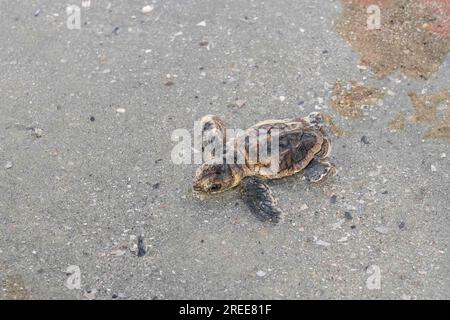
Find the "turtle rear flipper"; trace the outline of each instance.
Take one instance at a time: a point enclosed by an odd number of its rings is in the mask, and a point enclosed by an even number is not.
[[[267,221],[277,223],[281,220],[282,216],[282,212],[277,206],[277,200],[274,198],[270,189],[267,185],[262,179],[255,177],[246,177],[242,182],[242,197],[244,201],[252,213],[261,221]]]

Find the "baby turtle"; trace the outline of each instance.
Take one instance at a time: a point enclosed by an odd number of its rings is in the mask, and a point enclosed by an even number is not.
[[[336,172],[335,165],[327,161],[331,151],[331,145],[327,133],[329,117],[322,113],[314,112],[305,117],[282,120],[269,120],[258,123],[240,134],[235,134],[233,138],[227,140],[224,122],[218,116],[204,116],[201,121],[203,140],[203,152],[210,156],[214,156],[215,148],[211,151],[206,148],[213,140],[223,143],[223,154],[227,154],[226,150],[234,150],[233,161],[227,161],[226,155],[221,163],[204,163],[197,169],[193,184],[194,193],[217,194],[233,188],[240,185],[242,198],[252,212],[259,220],[277,223],[282,219],[282,211],[277,206],[277,202],[265,181],[293,175],[298,172],[303,171],[305,178],[312,182],[318,182],[328,175]],[[258,136],[262,132],[268,132],[264,139],[259,139],[258,143],[250,142],[249,136]],[[278,138],[278,153],[271,155],[271,147]],[[268,156],[264,158],[257,152],[266,147]],[[255,161],[250,154],[258,154]],[[274,166],[270,165],[274,158],[276,162]],[[235,161],[241,156],[242,161]]]

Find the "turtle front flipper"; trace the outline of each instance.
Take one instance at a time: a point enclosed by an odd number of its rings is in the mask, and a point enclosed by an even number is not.
[[[220,117],[213,115],[206,115],[200,121],[202,138],[201,136],[202,146],[202,152],[204,160],[209,159],[216,157],[220,161],[222,160],[222,156],[215,153],[217,152],[224,154],[224,149],[226,142],[226,129],[223,121]]]
[[[304,176],[308,181],[313,182],[318,182],[320,181],[329,175],[333,175],[336,173],[336,169],[335,165],[329,162],[325,161],[320,161],[316,159],[313,159],[304,170]]]
[[[242,197],[244,201],[252,213],[261,221],[267,221],[277,223],[281,220],[282,216],[282,212],[277,206],[277,200],[273,196],[271,191],[267,184],[261,179],[253,176],[245,178],[242,182]]]

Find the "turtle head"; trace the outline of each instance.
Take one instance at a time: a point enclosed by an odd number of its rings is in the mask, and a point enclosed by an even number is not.
[[[210,194],[214,194],[223,192],[232,188],[239,184],[241,179],[239,173],[235,170],[229,165],[225,164],[203,164],[197,171],[193,183],[193,188],[194,192],[197,192]]]

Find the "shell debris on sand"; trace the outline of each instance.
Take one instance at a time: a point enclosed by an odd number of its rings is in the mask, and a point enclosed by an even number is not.
[[[36,138],[41,138],[43,135],[43,130],[39,128],[33,127],[31,129],[30,127],[31,133],[31,135]]]
[[[89,289],[85,290],[83,294],[83,298],[87,300],[95,300],[96,296],[97,296],[98,290],[94,288],[93,289]]]
[[[143,14],[147,14],[153,11],[154,9],[154,7],[150,5],[147,5],[142,8],[142,12]]]
[[[240,108],[244,106],[246,104],[246,100],[239,99],[235,101],[236,106]]]
[[[397,132],[404,129],[405,127],[406,122],[406,118],[404,114],[401,111],[394,116],[393,120],[391,120],[388,127],[391,132]]]
[[[450,117],[447,117],[439,124],[437,126],[430,129],[425,133],[424,138],[427,139],[450,139]]]
[[[3,288],[6,300],[27,300],[31,299],[31,295],[30,291],[26,288],[25,282],[21,274],[7,274],[3,283]]]
[[[415,114],[411,120],[413,123],[426,122],[430,122],[436,119],[437,115],[437,109],[440,104],[445,103],[450,104],[450,88],[433,93],[429,95],[420,95],[414,92],[408,93],[415,110]]]
[[[373,229],[379,233],[384,234],[388,234],[390,230],[388,227],[384,226],[380,226],[376,227]]]
[[[309,207],[305,204],[302,204],[299,209],[301,211],[307,210],[308,208]]]
[[[379,102],[384,96],[384,94],[381,90],[363,85],[355,82],[354,81],[350,82],[347,88],[343,87],[340,81],[337,81],[333,88],[333,94],[331,102],[331,107],[341,115],[347,118],[356,119],[363,117],[363,106],[373,106]]]
[[[331,227],[332,230],[335,230],[339,228],[345,223],[346,219],[341,219],[335,223],[332,224]]]
[[[266,274],[267,273],[261,270],[260,270],[256,272],[256,275],[259,277],[264,277]]]
[[[335,27],[337,31],[350,45],[356,51],[361,55],[359,65],[369,66],[378,78],[383,78],[397,71],[409,77],[427,79],[437,71],[450,50],[450,31],[447,17],[450,15],[450,8],[447,0],[420,0],[412,1],[408,0],[358,1],[341,0],[343,9],[341,15],[336,19]],[[381,27],[368,30],[368,18],[367,9],[370,4],[376,4],[381,12]]]
[[[320,246],[329,247],[331,244],[330,243],[319,239],[320,240],[317,240],[316,239],[315,244]]]

